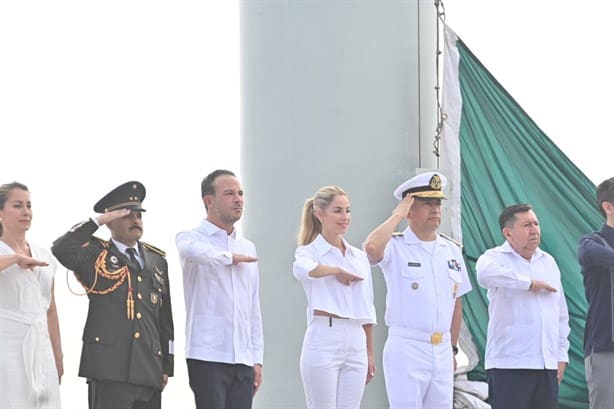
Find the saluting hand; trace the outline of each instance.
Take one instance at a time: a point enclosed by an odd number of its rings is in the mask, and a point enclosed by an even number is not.
[[[27,269],[31,270],[35,267],[42,266],[47,266],[50,264],[47,262],[42,260],[38,260],[28,256],[20,255],[17,261],[17,265],[21,268],[23,269]]]
[[[239,254],[234,254],[233,252],[232,257],[232,264],[234,265],[245,262],[256,262],[259,258],[247,255]]]
[[[539,280],[532,280],[531,285],[529,288],[530,291],[532,291],[536,292],[541,290],[545,290],[551,292],[557,292],[557,289],[551,286],[547,283],[543,281]]]
[[[355,275],[342,269],[339,269],[339,272],[335,275],[337,280],[338,281],[343,284],[347,286],[349,286],[351,282],[355,281],[359,281],[363,280],[363,278]]]
[[[96,219],[99,225],[105,225],[112,221],[129,215],[132,210],[124,208],[123,209],[119,209],[104,213],[96,217]]]
[[[412,205],[414,201],[415,200],[413,195],[408,194],[401,200],[393,211],[393,215],[394,214],[401,216],[403,219],[406,218]]]

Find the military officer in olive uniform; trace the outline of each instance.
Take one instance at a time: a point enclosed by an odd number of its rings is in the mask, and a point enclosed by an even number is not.
[[[89,310],[83,334],[83,346],[79,372],[79,376],[87,378],[90,409],[114,409],[161,408],[161,392],[173,372],[173,327],[170,292],[166,261],[164,252],[146,243],[139,241],[143,233],[142,202],[145,196],[145,188],[140,182],[127,182],[108,193],[94,207],[94,211],[100,214],[75,226],[53,243],[52,252],[63,265],[74,272],[89,297]],[[101,225],[107,225],[113,237],[108,241],[92,236]]]

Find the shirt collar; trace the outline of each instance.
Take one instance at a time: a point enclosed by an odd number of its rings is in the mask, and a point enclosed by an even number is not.
[[[403,234],[405,242],[411,245],[422,245],[423,241],[419,239],[410,227],[408,226],[403,232]],[[435,242],[439,245],[444,245],[443,239],[438,235],[440,234],[436,234],[436,237]]]
[[[502,252],[515,254],[519,257],[523,258],[524,259],[521,255],[514,250],[510,243],[506,240],[501,246],[500,248]],[[542,250],[538,247],[535,252],[531,259],[536,259],[542,256]]]
[[[127,255],[126,249],[131,248],[122,243],[112,238],[111,239],[111,240],[117,249],[122,253]],[[136,250],[136,254],[140,257],[140,253],[138,247],[138,243],[135,247],[131,247],[134,248]]]
[[[234,228],[232,232],[229,234],[223,229],[222,229],[209,221],[207,219],[203,219],[203,220],[200,227],[203,232],[209,236],[211,236],[222,233],[227,236],[229,236],[233,238],[236,238],[236,228]]]
[[[328,252],[335,247],[328,242],[320,233],[313,242],[313,244],[319,255],[323,255]],[[342,240],[346,249],[346,252],[354,256],[354,249],[342,236]]]

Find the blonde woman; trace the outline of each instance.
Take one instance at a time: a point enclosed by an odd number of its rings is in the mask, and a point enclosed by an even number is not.
[[[376,368],[373,357],[373,346],[372,327],[376,322],[370,264],[365,253],[347,242],[344,237],[351,220],[349,199],[346,193],[338,186],[326,186],[318,190],[304,205],[293,271],[294,275],[303,285],[307,299],[307,328],[304,339],[300,361],[301,374],[307,405],[309,409],[336,408],[359,408],[365,385],[374,377]]]
[[[57,264],[52,256],[46,249],[34,245],[27,241],[26,234],[30,227],[32,219],[32,213],[30,195],[26,186],[16,182],[0,186],[0,406],[4,408],[55,409],[61,407],[59,384],[63,371],[62,356],[58,318],[53,292],[53,278]]]

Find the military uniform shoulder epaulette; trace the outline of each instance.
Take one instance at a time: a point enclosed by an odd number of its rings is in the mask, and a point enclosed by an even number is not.
[[[163,257],[167,256],[166,255],[166,253],[162,250],[150,244],[143,242],[141,242],[144,248],[145,247],[147,249],[156,253]]]
[[[92,236],[92,239],[98,241],[103,248],[109,248],[109,241],[96,237],[97,236]]]
[[[462,248],[463,248],[463,245],[459,242],[448,236],[442,233],[439,233],[440,236],[445,239],[449,241]]]

